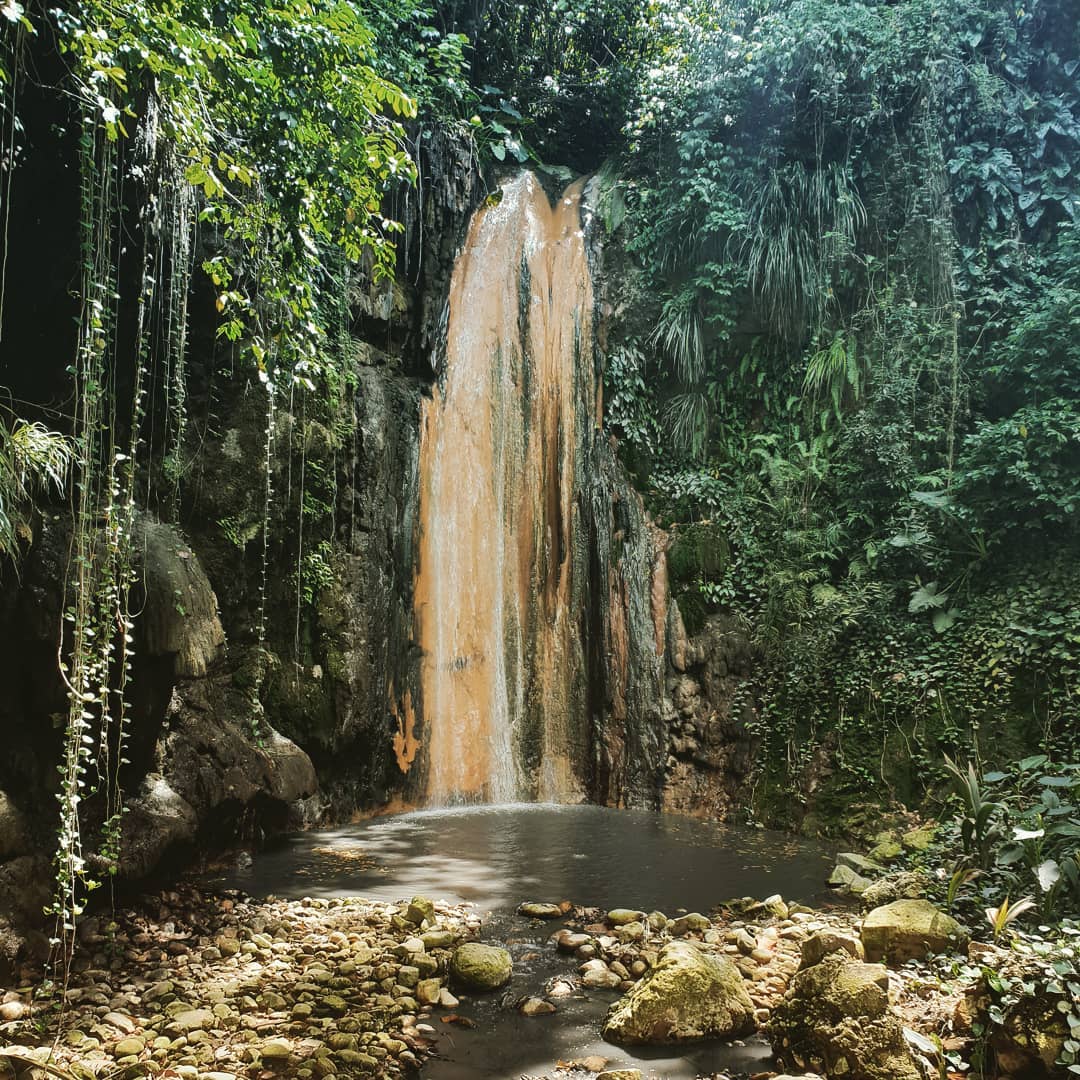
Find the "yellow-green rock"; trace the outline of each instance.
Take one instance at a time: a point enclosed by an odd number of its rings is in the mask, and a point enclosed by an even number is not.
[[[875,909],[868,913],[863,922],[861,938],[868,960],[874,961],[884,959],[895,964],[924,957],[928,954],[950,951],[966,945],[969,937],[956,920],[941,912],[929,901],[918,899],[901,899]]]
[[[900,1019],[890,1008],[888,997],[888,971],[882,966],[852,960],[845,951],[830,952],[819,962],[797,973],[785,997],[772,1010],[768,1031],[777,1058],[786,1067],[808,1068],[821,1075],[849,1080],[920,1080],[921,1074],[909,1054]]]
[[[933,841],[936,831],[936,827],[932,825],[926,825],[904,833],[901,838],[901,842],[904,848],[911,851],[926,851]]]
[[[452,955],[448,971],[453,983],[464,988],[483,991],[499,988],[509,981],[512,971],[512,960],[508,951],[502,948],[477,942],[470,942],[459,946]]]
[[[660,953],[655,965],[609,1012],[603,1033],[608,1041],[630,1044],[662,1044],[713,1037],[729,1037],[747,1034],[754,1029],[754,1007],[738,970],[726,957],[708,954],[688,942],[676,941],[668,944]]]

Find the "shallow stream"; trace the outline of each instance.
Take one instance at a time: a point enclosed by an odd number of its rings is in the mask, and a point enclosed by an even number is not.
[[[645,1076],[679,1080],[726,1071],[749,1073],[768,1067],[769,1051],[763,1041],[747,1040],[744,1046],[711,1041],[684,1048],[621,1048],[599,1038],[603,1017],[618,991],[592,991],[559,1002],[556,1014],[525,1019],[511,1005],[522,996],[541,996],[550,978],[572,974],[576,961],[556,953],[546,940],[563,922],[538,923],[514,914],[521,901],[563,901],[606,909],[620,906],[677,914],[681,909],[707,912],[724,899],[746,895],[763,898],[774,893],[805,902],[820,895],[831,864],[824,849],[785,834],[631,810],[544,804],[514,804],[420,811],[339,828],[295,834],[257,856],[252,864],[213,878],[215,884],[243,889],[256,897],[368,897],[393,901],[419,894],[456,903],[472,902],[484,919],[484,940],[506,944],[515,958],[514,974],[507,992],[462,1000],[458,1012],[476,1021],[476,1029],[439,1027],[439,1054],[423,1069],[424,1080],[506,1080],[550,1074],[558,1061],[600,1055],[616,1066],[639,1067]]]

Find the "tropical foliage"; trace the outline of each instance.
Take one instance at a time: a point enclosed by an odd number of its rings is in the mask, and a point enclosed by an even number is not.
[[[683,614],[692,632],[710,610],[735,612],[766,648],[767,660],[754,688],[763,740],[794,782],[813,745],[832,741],[852,792],[887,780],[882,747],[902,731],[906,753],[939,778],[941,753],[979,753],[981,729],[1060,754],[1075,755],[1080,627],[1075,620],[1080,514],[1079,290],[1080,38],[1069,4],[1048,0],[1022,7],[990,0],[944,6],[925,0],[890,3],[796,0],[790,3],[655,4],[643,16],[652,52],[641,66],[618,186],[629,210],[619,232],[638,257],[638,290],[655,301],[619,347],[645,355],[644,366],[609,370],[609,399],[655,509],[671,525],[708,521],[731,545],[721,573],[691,565],[677,582]],[[650,455],[641,434],[662,427],[661,451]]]

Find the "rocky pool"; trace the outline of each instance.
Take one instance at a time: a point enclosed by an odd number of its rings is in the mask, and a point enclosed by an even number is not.
[[[215,885],[239,888],[256,897],[367,897],[385,900],[406,899],[416,894],[475,906],[484,923],[483,939],[506,945],[514,956],[514,975],[508,988],[493,995],[463,998],[457,1011],[477,1026],[435,1025],[439,1039],[437,1056],[427,1062],[421,1075],[429,1080],[530,1077],[552,1072],[558,1063],[598,1055],[618,1065],[639,1067],[645,1075],[680,1080],[721,1072],[750,1073],[765,1067],[770,1053],[763,1039],[731,1044],[715,1041],[677,1048],[625,1048],[602,1042],[599,1033],[605,1013],[619,990],[588,990],[558,1001],[554,1014],[525,1018],[513,1006],[521,997],[542,996],[553,979],[574,973],[576,961],[555,951],[547,942],[563,921],[539,922],[515,914],[521,901],[563,901],[600,908],[631,907],[677,915],[682,910],[707,912],[725,898],[779,894],[801,902],[820,897],[831,863],[823,848],[785,834],[638,811],[541,804],[506,805],[427,810],[289,836],[251,861],[212,878]]]

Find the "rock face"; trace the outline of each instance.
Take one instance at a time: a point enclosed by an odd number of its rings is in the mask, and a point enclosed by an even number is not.
[[[512,960],[508,951],[499,947],[476,942],[468,942],[456,948],[450,959],[449,972],[452,982],[463,989],[486,991],[497,989],[508,982],[512,973]]]
[[[727,616],[709,616],[698,633],[688,636],[678,604],[671,602],[668,615],[669,667],[664,705],[668,733],[667,768],[663,792],[663,809],[692,816],[722,816],[743,797],[743,781],[749,775],[756,745],[748,727],[755,714],[744,691],[755,664],[756,652],[743,629]],[[678,566],[679,544],[674,541],[667,558]]]
[[[309,756],[259,718],[250,694],[239,687],[227,667],[218,599],[187,535],[145,513],[137,517],[131,545],[136,575],[129,602],[137,615],[131,641],[131,671],[124,752],[118,780],[125,802],[119,860],[108,865],[99,853],[100,799],[84,803],[83,832],[87,864],[96,875],[114,871],[129,879],[148,875],[171,849],[234,842],[244,829],[270,831],[288,826],[301,801],[318,788]],[[22,955],[36,955],[43,939],[37,933],[53,879],[49,865],[56,820],[54,775],[69,705],[57,665],[70,527],[62,514],[41,519],[16,579],[0,592],[0,673],[11,690],[0,709],[0,732],[6,751],[0,758],[0,861],[0,918],[0,951],[10,969]]]
[[[121,872],[132,879],[147,875],[173,845],[191,843],[202,829],[210,838],[225,843],[247,807],[257,802],[263,803],[265,827],[282,829],[289,824],[290,809],[317,790],[317,781],[311,761],[298,746],[263,724],[260,733],[262,747],[252,740],[250,727],[245,728],[234,719],[244,709],[228,679],[212,678],[179,688],[170,701],[160,748],[161,771],[147,774],[128,803],[129,811],[122,821]]]
[[[754,1029],[754,1008],[737,968],[726,958],[707,954],[688,942],[671,942],[661,951],[654,968],[609,1011],[603,1034],[609,1041],[628,1044],[664,1044],[710,1037],[730,1037],[746,1034]]]
[[[858,962],[842,951],[827,954],[820,962],[799,972],[781,1003],[773,1011],[768,1030],[775,1054],[786,1068],[813,1069],[825,1075],[854,1080],[920,1080],[920,1074],[907,1049],[902,1023],[889,1007],[887,970],[880,965]]]
[[[23,813],[14,803],[5,791],[0,790],[0,860],[27,852],[29,843],[27,825]]]
[[[969,936],[957,922],[925,900],[904,899],[873,909],[864,919],[861,938],[868,959],[873,961],[885,959],[893,963],[924,957],[929,953],[945,952],[966,945]]]

